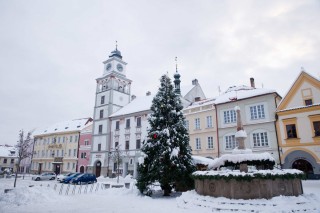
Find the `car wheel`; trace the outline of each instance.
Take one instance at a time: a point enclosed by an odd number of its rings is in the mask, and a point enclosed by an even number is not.
[[[36,181],[40,181],[40,178],[38,177],[34,180]]]

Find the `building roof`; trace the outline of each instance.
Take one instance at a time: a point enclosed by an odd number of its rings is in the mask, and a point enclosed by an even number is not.
[[[81,119],[77,119],[61,122],[54,124],[45,128],[40,128],[36,129],[33,133],[33,136],[45,135],[50,134],[62,133],[75,131],[79,131],[79,132],[84,128],[91,124],[92,120],[92,118],[83,118]]]
[[[191,105],[184,109],[185,110],[191,109],[194,108],[201,106],[205,106],[207,105],[214,104],[215,102],[215,98],[208,98],[210,99],[200,100],[202,101],[193,102]]]
[[[227,91],[220,95],[215,99],[215,104],[220,104],[244,99],[267,94],[276,93],[276,91],[271,89],[259,88],[255,88],[243,85],[239,86],[235,86],[229,87]]]
[[[123,107],[119,110],[108,117],[113,117],[130,114],[133,113],[145,111],[150,110],[154,96],[150,95],[148,96],[137,97],[128,104]]]
[[[17,157],[18,153],[16,148],[12,146],[6,145],[0,145],[0,157]]]

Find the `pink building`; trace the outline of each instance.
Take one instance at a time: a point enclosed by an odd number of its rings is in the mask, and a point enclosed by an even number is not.
[[[89,163],[90,155],[92,140],[92,124],[82,130],[80,134],[78,156],[78,166],[77,171],[79,171],[82,173],[86,172],[87,170],[87,166]]]

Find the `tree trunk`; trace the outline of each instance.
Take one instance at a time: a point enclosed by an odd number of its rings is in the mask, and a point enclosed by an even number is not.
[[[171,190],[171,186],[169,184],[165,184],[165,186],[164,184],[162,188],[164,192],[163,195],[164,196],[170,196]]]
[[[18,163],[16,167],[15,177],[14,184],[14,189],[16,187],[16,183],[18,171],[20,167],[20,161],[21,161],[19,157]]]

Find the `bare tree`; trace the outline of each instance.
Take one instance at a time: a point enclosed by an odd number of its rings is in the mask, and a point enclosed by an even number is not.
[[[16,185],[17,175],[20,168],[20,162],[24,159],[29,157],[33,154],[32,150],[33,142],[31,139],[31,132],[28,132],[26,136],[26,138],[24,138],[24,131],[22,130],[21,129],[19,135],[19,139],[17,142],[16,146],[18,153],[18,161],[16,165],[15,179],[14,183],[14,187],[16,187]]]
[[[120,167],[121,162],[122,164],[123,153],[120,149],[119,145],[117,146],[116,147],[111,155],[113,162],[117,164],[117,183],[119,183]]]

